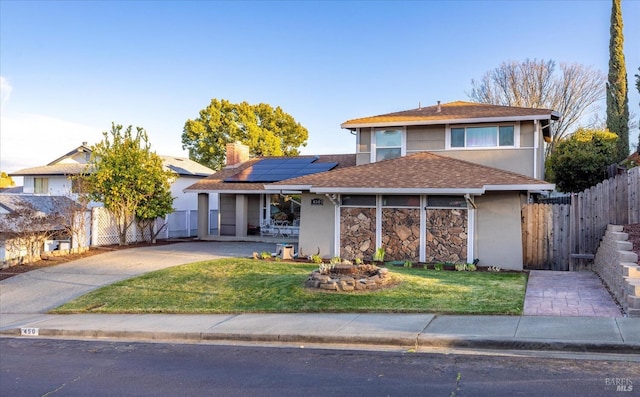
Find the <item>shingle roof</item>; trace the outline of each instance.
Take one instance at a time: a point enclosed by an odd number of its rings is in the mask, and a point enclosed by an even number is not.
[[[73,163],[56,163],[43,166],[22,169],[8,174],[11,176],[51,175],[77,175],[86,171],[87,164]],[[213,170],[187,158],[171,156],[160,156],[163,162],[163,165],[181,176],[207,176],[212,174]]]
[[[265,183],[229,182],[224,182],[224,179],[237,174],[263,159],[270,159],[278,157],[262,157],[250,159],[236,167],[226,167],[203,179],[183,190],[192,192],[201,191],[224,191],[228,192],[255,191],[265,191]],[[355,154],[338,154],[336,155],[319,155],[316,161],[318,163],[334,162],[339,164],[333,169],[336,170],[346,167],[350,167],[356,165],[356,158]],[[302,157],[316,157],[314,156],[299,156]]]
[[[163,165],[171,170],[181,176],[207,176],[211,175],[215,171],[194,161],[190,159],[182,157],[159,155],[163,161]]]
[[[55,164],[22,169],[15,172],[9,173],[10,176],[19,176],[42,175],[76,175],[81,173],[86,170],[87,164],[71,163],[58,163],[60,164]]]
[[[553,184],[519,174],[427,152],[422,152],[399,158],[310,175],[270,184],[266,188],[277,189],[275,188],[330,192],[389,191],[424,193],[428,191],[452,191],[483,192],[487,190],[544,190],[553,189]]]
[[[560,115],[553,110],[503,106],[459,101],[449,103],[380,115],[349,120],[343,123],[340,127],[350,129],[371,126],[384,126],[440,124],[451,122],[477,122],[482,119],[493,120],[502,120],[553,119],[557,119]]]
[[[0,194],[0,205],[11,212],[15,211],[23,203],[31,204],[37,210],[46,214],[50,214],[57,211],[61,211],[64,207],[73,205],[74,201],[69,198],[61,196],[47,196],[16,194]]]

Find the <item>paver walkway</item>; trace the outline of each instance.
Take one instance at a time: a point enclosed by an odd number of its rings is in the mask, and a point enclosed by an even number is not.
[[[572,271],[574,272],[537,270],[530,272],[525,299],[523,314],[528,315],[551,316],[579,316],[602,317],[622,317],[621,311],[597,275],[590,271]]]

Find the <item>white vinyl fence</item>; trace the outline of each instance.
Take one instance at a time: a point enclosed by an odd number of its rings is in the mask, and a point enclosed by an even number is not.
[[[159,239],[197,237],[197,210],[178,210],[170,214],[164,219],[160,218],[156,220],[155,229],[156,231],[166,223],[166,225],[157,237]],[[103,207],[96,207],[92,209],[91,236],[91,246],[97,246],[112,245],[120,243],[116,224],[111,213]],[[142,242],[149,238],[147,230],[144,231],[145,235],[141,234],[139,227],[135,224],[128,230],[127,243]],[[211,210],[209,215],[210,221],[210,234],[217,234],[217,224],[218,210]]]

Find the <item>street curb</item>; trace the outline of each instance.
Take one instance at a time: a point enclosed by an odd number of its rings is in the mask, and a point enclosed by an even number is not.
[[[312,344],[371,345],[412,349],[454,348],[504,350],[559,351],[565,351],[591,353],[607,353],[640,354],[640,343],[604,343],[592,341],[576,341],[525,339],[498,339],[471,337],[458,337],[431,335],[427,338],[420,338],[420,334],[409,336],[380,336],[316,335],[284,334],[261,334],[181,332],[131,331],[44,329],[40,328],[38,336],[25,336],[25,338],[54,337],[62,337],[92,339],[118,339],[159,341],[164,340],[196,342],[200,341],[281,343]],[[0,336],[21,336],[20,328],[0,330]]]

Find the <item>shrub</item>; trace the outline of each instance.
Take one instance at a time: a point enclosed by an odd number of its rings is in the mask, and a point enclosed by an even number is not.
[[[444,267],[444,264],[440,263],[436,263],[435,265],[434,263],[434,269],[437,271],[442,271]]]
[[[466,271],[467,269],[467,264],[466,264],[458,263],[460,264],[455,264],[455,270],[458,271]]]
[[[382,247],[380,247],[376,249],[376,250],[373,257],[373,260],[377,262],[382,262],[384,261],[385,253],[385,249]]]
[[[323,261],[321,256],[319,255],[312,255],[310,258],[311,262],[317,264],[319,264]]]
[[[262,253],[261,251],[260,258],[263,259],[270,259],[272,256],[270,252],[264,251]]]

